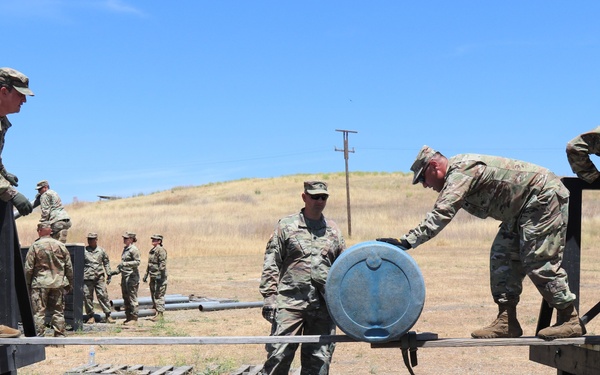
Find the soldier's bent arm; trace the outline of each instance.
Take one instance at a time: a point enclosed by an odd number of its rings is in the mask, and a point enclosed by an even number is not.
[[[580,178],[588,183],[592,183],[600,178],[600,173],[590,158],[590,154],[600,154],[600,127],[599,127],[591,131],[576,137],[567,143],[566,151],[568,160],[572,170]]]

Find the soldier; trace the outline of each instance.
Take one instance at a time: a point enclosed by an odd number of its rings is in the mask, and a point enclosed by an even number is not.
[[[166,249],[162,246],[163,236],[159,234],[155,234],[151,236],[153,248],[150,250],[147,269],[142,282],[146,283],[150,275],[150,289],[153,305],[153,309],[155,309],[156,313],[151,319],[153,321],[161,320],[164,318],[165,304],[165,297],[167,286],[167,273],[166,269],[167,253]]]
[[[490,325],[471,333],[473,338],[505,338],[520,337],[523,332],[517,319],[516,307],[521,296],[523,280],[527,274],[547,303],[558,311],[557,324],[539,331],[538,336],[546,340],[583,336],[586,332],[573,303],[576,297],[569,289],[566,271],[561,267],[567,229],[569,192],[558,177],[546,168],[525,162],[501,157],[472,154],[460,154],[449,159],[427,146],[423,146],[411,168],[414,173],[413,184],[422,183],[425,188],[430,187],[440,194],[433,208],[418,226],[399,238],[381,238],[377,239],[400,247],[405,250],[416,247],[437,235],[452,219],[459,209],[463,208],[474,216],[481,218],[491,217],[502,222],[491,248],[490,261],[490,285],[493,298],[499,309],[497,319]]]
[[[18,185],[18,178],[13,174],[8,172],[3,163],[1,155],[4,147],[6,134],[8,130],[12,125],[6,115],[20,112],[21,107],[27,100],[27,96],[34,96],[34,94],[29,88],[29,78],[22,73],[11,68],[0,68],[0,200],[7,202],[11,201],[14,206],[18,211],[20,215],[26,216],[33,211],[32,205],[26,197],[15,189]],[[0,337],[5,338],[20,336],[20,331],[4,325],[0,325]]]
[[[41,207],[41,215],[40,222],[49,222],[52,227],[52,237],[66,244],[68,229],[72,226],[69,215],[63,206],[60,198],[56,191],[50,189],[48,181],[43,180],[38,182],[35,188],[38,192],[36,199],[39,203]]]
[[[124,304],[126,319],[124,325],[137,325],[138,315],[138,293],[140,274],[139,276],[140,254],[138,248],[133,244],[137,241],[135,232],[126,232],[122,235],[124,246],[121,261],[117,267],[117,270],[111,272],[112,276],[121,273],[121,288]]]
[[[264,296],[263,317],[272,324],[271,335],[275,336],[308,335],[335,335],[335,325],[328,312],[324,296],[325,283],[331,265],[345,249],[345,242],[336,223],[324,217],[322,213],[326,205],[329,194],[326,183],[319,181],[306,181],[302,195],[304,207],[300,212],[283,218],[279,221],[267,244],[260,287],[260,293]],[[335,344],[331,343],[326,344],[304,343],[301,349],[301,360],[302,374],[328,374]],[[262,374],[288,374],[298,344],[281,344],[266,345],[267,359],[262,369]]]
[[[64,244],[50,237],[52,231],[50,223],[38,223],[37,228],[39,238],[32,244],[27,253],[24,267],[27,286],[30,291],[35,323],[38,336],[44,336],[45,330],[45,316],[47,310],[52,314],[51,323],[55,337],[65,337],[64,296],[73,290],[73,269],[69,252]]]
[[[600,181],[600,173],[590,158],[590,154],[600,155],[600,126],[590,131],[582,134],[569,141],[566,148],[567,157],[572,170],[581,179],[591,184],[597,181]]]
[[[111,312],[107,290],[107,286],[111,281],[111,272],[109,257],[103,248],[97,245],[98,233],[88,233],[87,238],[88,245],[85,249],[84,266],[84,285],[83,290],[85,303],[84,305],[86,314],[88,318],[85,322],[91,324],[95,323],[93,297],[95,291],[99,304],[105,315],[105,321],[108,323],[115,323],[115,321],[111,316]]]

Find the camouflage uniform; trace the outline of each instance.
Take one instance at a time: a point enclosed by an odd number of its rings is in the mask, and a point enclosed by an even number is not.
[[[108,255],[102,247],[98,246],[94,248],[90,246],[86,246],[85,250],[84,265],[84,288],[83,288],[85,304],[84,305],[86,315],[93,316],[94,312],[93,296],[95,291],[100,306],[105,315],[110,315],[111,310],[107,290],[107,285],[105,281],[105,272],[110,279],[111,269]]]
[[[55,336],[65,336],[64,303],[64,292],[66,287],[73,288],[73,270],[70,255],[64,244],[47,235],[36,240],[28,250],[24,267],[27,285],[30,291],[35,323],[38,336],[43,336],[45,332],[45,316],[47,311],[52,313],[51,323]]]
[[[121,288],[124,304],[126,318],[127,322],[132,320],[137,321],[138,317],[138,292],[140,277],[139,273],[140,257],[140,252],[135,245],[132,244],[128,246],[125,246],[122,253],[121,263],[117,266],[117,271],[113,271],[112,274],[116,274],[121,273]]]
[[[600,155],[600,127],[595,128],[595,129],[580,135],[568,142],[566,149],[567,157],[573,172],[576,173],[579,178],[589,183],[592,183],[600,180],[600,173],[589,157],[590,154]]]
[[[4,147],[5,141],[5,136],[8,130],[12,125],[6,116],[0,118],[0,200],[7,202],[13,198],[17,193],[16,189],[13,187],[5,177],[7,172],[3,164],[1,155]]]
[[[153,306],[157,313],[162,314],[165,310],[165,296],[167,288],[167,271],[166,269],[167,253],[166,249],[161,244],[154,247],[150,250],[149,255],[148,264],[144,281],[149,275],[150,279],[150,284],[149,284]],[[162,240],[162,236],[156,234],[153,239],[158,238],[155,236],[160,236],[160,240]]]
[[[310,335],[335,335],[335,325],[329,315],[324,298],[327,275],[332,264],[346,247],[341,232],[335,222],[322,216],[320,221],[306,221],[303,208],[300,213],[288,216],[280,220],[266,247],[263,271],[259,290],[265,299],[276,298],[277,311],[272,327],[271,335],[283,336],[303,334]],[[303,343],[301,351],[301,374],[323,375],[328,373],[335,344],[313,344]],[[262,371],[266,374],[288,374],[298,344],[282,344],[266,345],[268,355]]]
[[[41,209],[41,215],[40,222],[49,222],[52,227],[52,237],[64,243],[66,243],[68,231],[72,224],[71,225],[70,217],[65,209],[59,196],[54,190],[49,189],[39,196],[39,200]],[[38,191],[41,187],[48,186],[48,182],[44,180],[39,182],[36,187]]]
[[[519,303],[523,279],[527,275],[548,303],[559,310],[570,304],[576,297],[569,289],[566,272],[561,268],[562,256],[565,246],[568,212],[569,192],[560,179],[547,169],[530,163],[499,157],[471,154],[460,154],[449,159],[445,182],[432,210],[420,224],[401,238],[409,242],[414,248],[437,235],[452,219],[459,209],[463,208],[471,214],[479,218],[491,217],[502,222],[491,248],[490,261],[490,282],[493,298],[498,305]]]

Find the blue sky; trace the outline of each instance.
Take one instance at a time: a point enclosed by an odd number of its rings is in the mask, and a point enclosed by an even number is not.
[[[0,5],[4,33],[1,66],[14,67],[29,76],[35,97],[29,98],[19,114],[8,115],[12,124],[3,154],[5,167],[20,178],[19,190],[32,199],[36,182],[45,178],[66,202],[98,200],[97,195],[129,196],[172,188],[247,178],[259,178],[301,173],[344,172],[343,140],[340,128],[359,132],[350,136],[349,171],[408,171],[420,147],[425,143],[449,156],[466,151],[512,157],[544,165],[560,175],[572,176],[565,154],[565,144],[576,135],[600,125],[600,1],[530,1],[264,1],[188,0],[166,1],[98,0],[1,0]]]

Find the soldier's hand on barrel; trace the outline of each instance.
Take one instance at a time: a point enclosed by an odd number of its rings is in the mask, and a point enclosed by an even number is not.
[[[70,285],[68,285],[64,287],[65,294],[70,294],[73,290],[72,286]]]
[[[390,238],[377,238],[376,241],[384,242],[398,247],[402,249],[403,250],[407,250],[411,248],[412,247],[408,241],[404,239]]]

